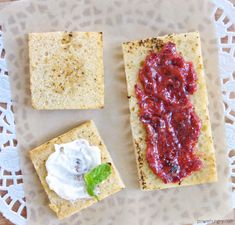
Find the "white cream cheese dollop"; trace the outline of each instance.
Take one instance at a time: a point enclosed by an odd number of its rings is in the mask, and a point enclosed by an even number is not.
[[[87,193],[83,175],[97,166],[101,164],[101,156],[100,149],[96,146],[91,146],[87,140],[83,139],[79,139],[72,142],[67,143],[58,145],[59,144],[55,144],[55,152],[51,154],[46,162],[47,175],[46,180],[50,189],[54,191],[62,198],[71,201],[84,198],[90,198],[91,196]]]

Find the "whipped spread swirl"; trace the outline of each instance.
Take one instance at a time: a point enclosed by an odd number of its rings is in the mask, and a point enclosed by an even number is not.
[[[91,146],[87,140],[83,139],[79,139],[72,142],[67,143],[58,145],[59,144],[55,144],[55,152],[51,154],[46,162],[47,175],[46,180],[48,184],[50,189],[54,191],[62,198],[71,201],[84,198],[91,198],[91,196],[87,193],[83,175],[97,166],[101,164],[101,158],[100,149],[96,146]]]

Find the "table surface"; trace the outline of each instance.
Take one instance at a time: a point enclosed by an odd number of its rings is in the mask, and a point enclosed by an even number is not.
[[[10,222],[10,221],[3,217],[1,213],[0,214],[0,225],[12,225],[14,224]],[[214,225],[218,224],[229,225],[235,225],[235,220],[231,221],[232,220],[228,221],[222,221],[215,223],[211,224]],[[14,0],[0,0],[0,4],[1,2],[5,2],[16,1]],[[232,0],[233,4],[235,4],[235,0]],[[235,209],[234,211],[234,219],[235,217]]]

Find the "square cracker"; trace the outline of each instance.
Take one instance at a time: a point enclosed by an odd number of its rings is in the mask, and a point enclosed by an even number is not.
[[[102,108],[104,105],[104,80],[103,57],[103,49],[102,32],[50,32],[48,33],[29,33],[29,49],[30,71],[30,85],[32,102],[32,106],[36,109],[89,109]]]
[[[178,34],[174,34],[155,38],[151,38],[143,40],[126,42],[122,45],[123,49],[128,95],[129,99],[130,117],[131,126],[136,158],[139,180],[141,189],[146,190],[162,189],[172,187],[178,187],[182,186],[213,182],[217,181],[217,177],[215,157],[215,153],[212,140],[211,127],[208,109],[208,101],[205,78],[202,59],[200,37],[198,32],[191,32],[193,33]],[[139,108],[135,93],[135,84],[137,83],[138,73],[141,64],[149,53],[150,50],[159,51],[165,43],[170,41],[175,43],[178,51],[182,54],[186,61],[192,61],[198,77],[198,90],[192,97],[192,101],[196,112],[202,122],[202,127],[197,147],[196,153],[200,158],[202,160],[203,166],[198,172],[194,172],[189,176],[183,179],[181,183],[170,183],[166,184],[152,172],[148,165],[146,158],[146,144],[145,140],[146,136],[146,132],[144,127],[138,116]]]
[[[54,144],[60,144],[70,142],[80,138],[86,139],[92,145],[98,146],[101,151],[101,157],[102,163],[110,162],[112,166],[112,172],[108,179],[103,182],[99,185],[100,189],[99,199],[101,200],[119,191],[125,187],[114,164],[109,153],[106,148],[101,138],[93,121],[88,121],[60,136],[55,138],[36,148],[30,151],[30,157],[35,168],[36,172],[49,199],[49,206],[57,215],[60,220],[71,215],[97,202],[96,198],[77,200],[73,202],[63,199],[58,196],[54,191],[50,190],[46,181],[47,171],[45,165],[45,163],[51,153],[52,154],[54,151]]]

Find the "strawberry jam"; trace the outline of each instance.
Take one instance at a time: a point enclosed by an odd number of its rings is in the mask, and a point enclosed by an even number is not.
[[[180,183],[182,179],[190,175],[192,172],[197,171],[201,168],[202,163],[195,153],[195,147],[198,141],[201,126],[201,122],[199,118],[196,114],[193,106],[190,100],[190,95],[193,95],[197,89],[197,75],[191,62],[186,62],[183,58],[177,51],[174,43],[168,42],[163,47],[158,53],[151,51],[145,60],[139,72],[138,77],[139,80],[135,87],[135,91],[140,109],[139,113],[139,117],[145,128],[147,134],[146,138],[147,148],[146,156],[150,169],[165,183]]]

